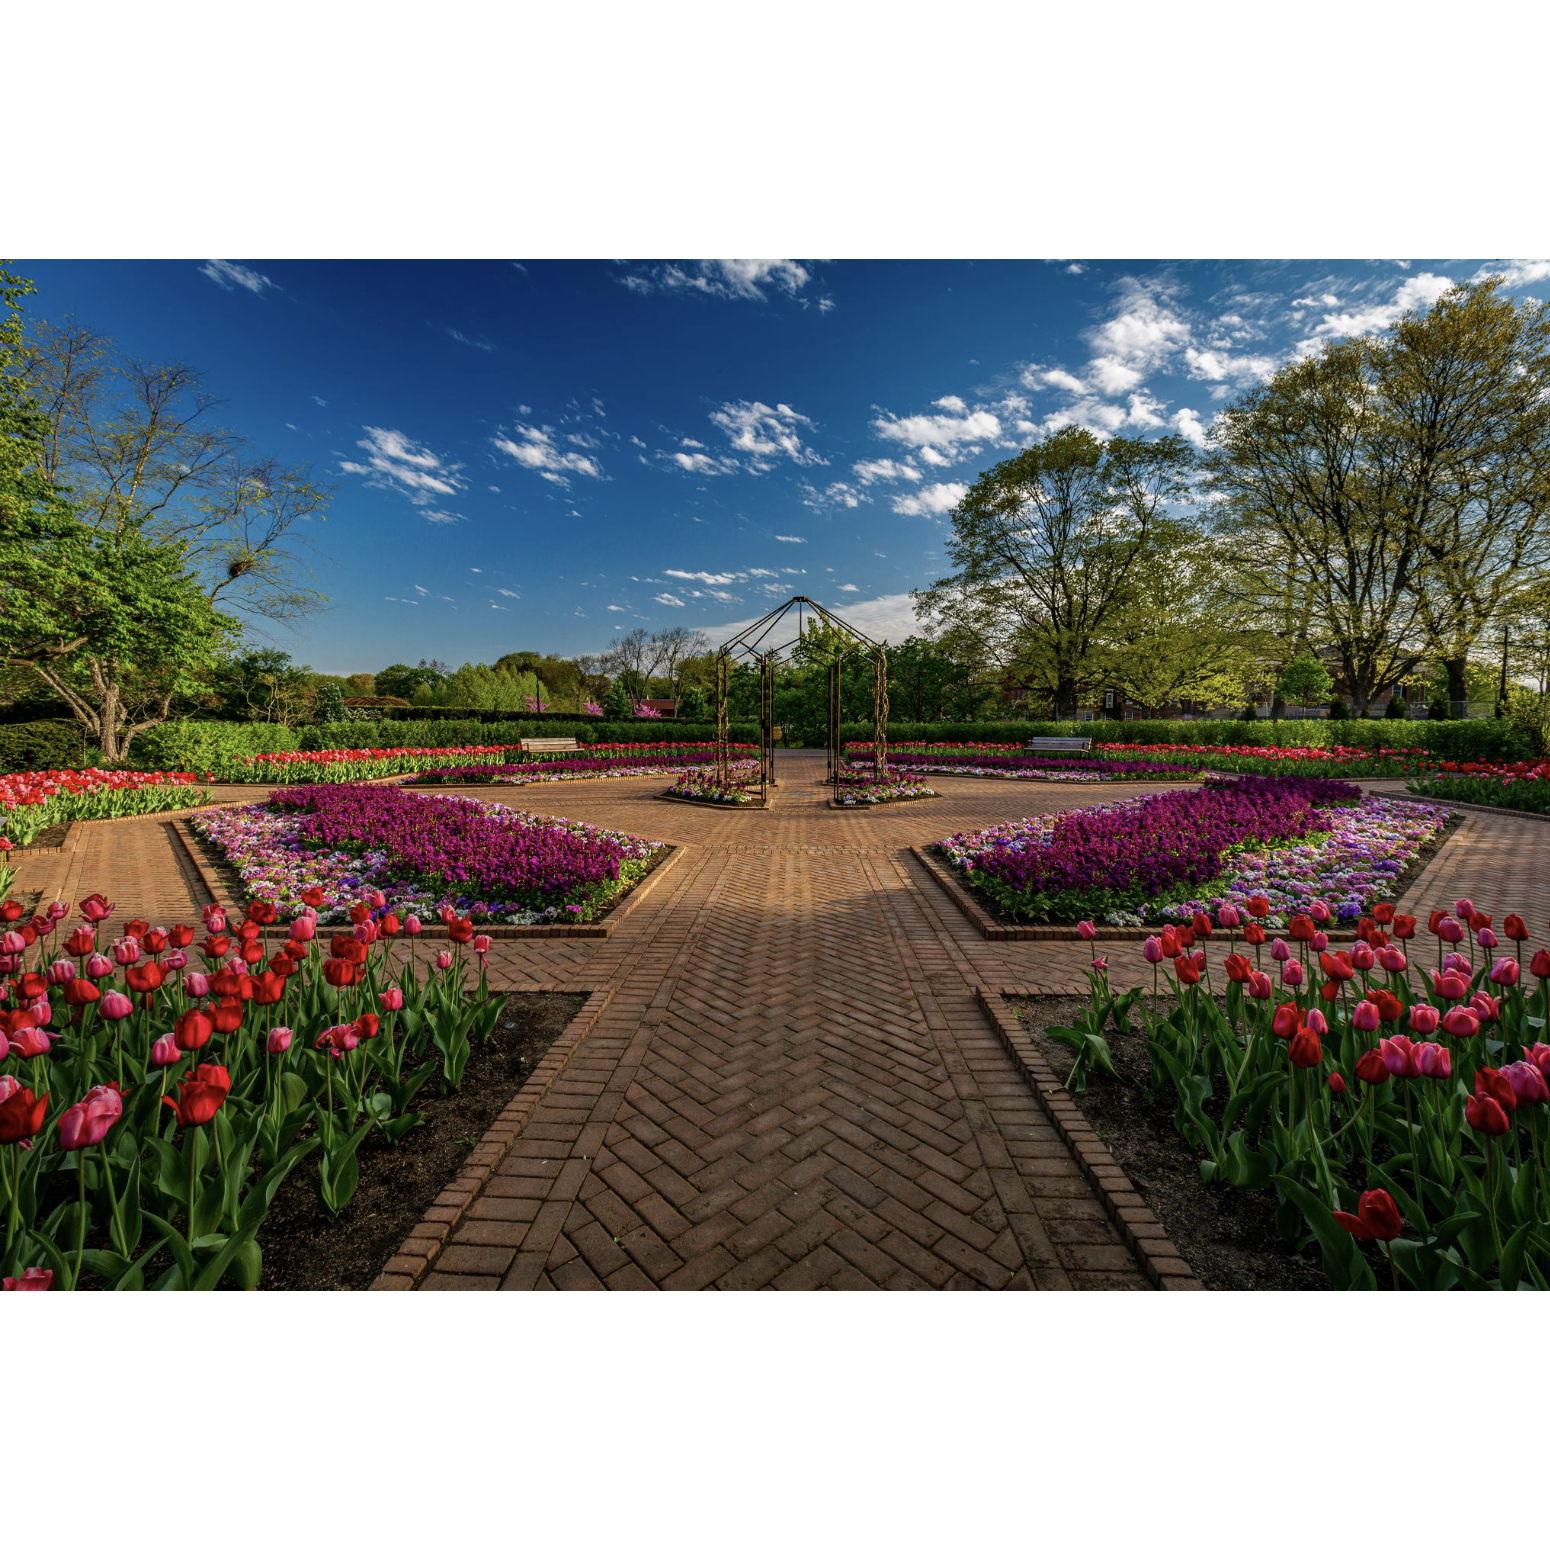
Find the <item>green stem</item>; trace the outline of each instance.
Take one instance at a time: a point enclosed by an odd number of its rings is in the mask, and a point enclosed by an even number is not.
[[[78,1178],[78,1210],[75,1251],[75,1260],[72,1277],[72,1289],[79,1289],[84,1252],[87,1218],[87,1203],[85,1157],[84,1149],[77,1153],[76,1161]]]

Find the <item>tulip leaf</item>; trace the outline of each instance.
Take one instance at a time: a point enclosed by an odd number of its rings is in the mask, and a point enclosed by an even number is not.
[[[1522,1279],[1525,1257],[1530,1236],[1537,1224],[1531,1221],[1519,1227],[1504,1246],[1499,1271],[1499,1279],[1503,1290],[1516,1290]]]
[[[1326,1271],[1339,1289],[1372,1290],[1376,1288],[1376,1280],[1371,1267],[1361,1253],[1355,1239],[1336,1222],[1326,1203],[1291,1176],[1283,1172],[1275,1175],[1275,1184],[1285,1198],[1295,1205],[1320,1245]]]

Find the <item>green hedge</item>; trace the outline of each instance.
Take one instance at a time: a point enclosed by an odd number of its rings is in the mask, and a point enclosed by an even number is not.
[[[299,728],[263,723],[172,721],[139,735],[133,746],[134,763],[143,768],[200,772],[260,753],[344,748],[445,747],[515,743],[525,737],[574,737],[580,742],[711,741],[714,737],[714,724],[654,720],[613,722],[591,718],[565,720],[545,717],[502,720],[337,721]],[[739,723],[729,728],[735,741],[756,741],[757,727]]]
[[[300,746],[298,730],[287,725],[267,723],[241,723],[183,720],[166,722],[139,735],[130,749],[134,763],[141,768],[199,773],[259,753],[292,751]]]
[[[1323,719],[1266,721],[1150,721],[919,723],[892,721],[888,729],[891,742],[1024,742],[1035,736],[1090,737],[1096,744],[1187,743],[1202,745],[1309,747],[1348,746],[1363,748],[1423,748],[1445,758],[1522,758],[1537,753],[1524,729],[1508,721],[1491,719],[1460,721],[1357,720],[1331,721]],[[865,740],[871,737],[871,723],[848,723],[842,728],[845,740]]]
[[[31,770],[80,768],[90,765],[92,750],[87,746],[80,725],[73,720],[47,719],[0,725],[0,775]]]

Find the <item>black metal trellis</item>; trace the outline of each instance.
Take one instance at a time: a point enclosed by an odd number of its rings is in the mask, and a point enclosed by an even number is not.
[[[800,644],[810,617],[839,632],[847,644],[828,666],[827,752],[825,782],[838,789],[843,759],[841,740],[843,676],[844,661],[855,652],[866,653],[873,663],[873,771],[879,778],[887,768],[886,728],[889,715],[886,649],[812,599],[798,594],[760,618],[721,646],[716,657],[715,684],[716,769],[719,781],[728,781],[731,767],[728,702],[731,664],[740,660],[756,664],[759,677],[759,793],[761,802],[767,801],[769,788],[776,784],[774,755],[775,673],[777,665]],[[795,632],[788,635],[788,619],[795,610]]]

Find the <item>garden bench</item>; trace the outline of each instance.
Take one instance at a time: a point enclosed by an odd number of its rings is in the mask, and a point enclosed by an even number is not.
[[[574,753],[579,751],[579,744],[575,738],[525,738],[520,740],[520,745],[523,752],[534,753]]]
[[[1028,740],[1028,750],[1039,752],[1062,752],[1085,753],[1091,750],[1091,738],[1063,737],[1033,737]]]

